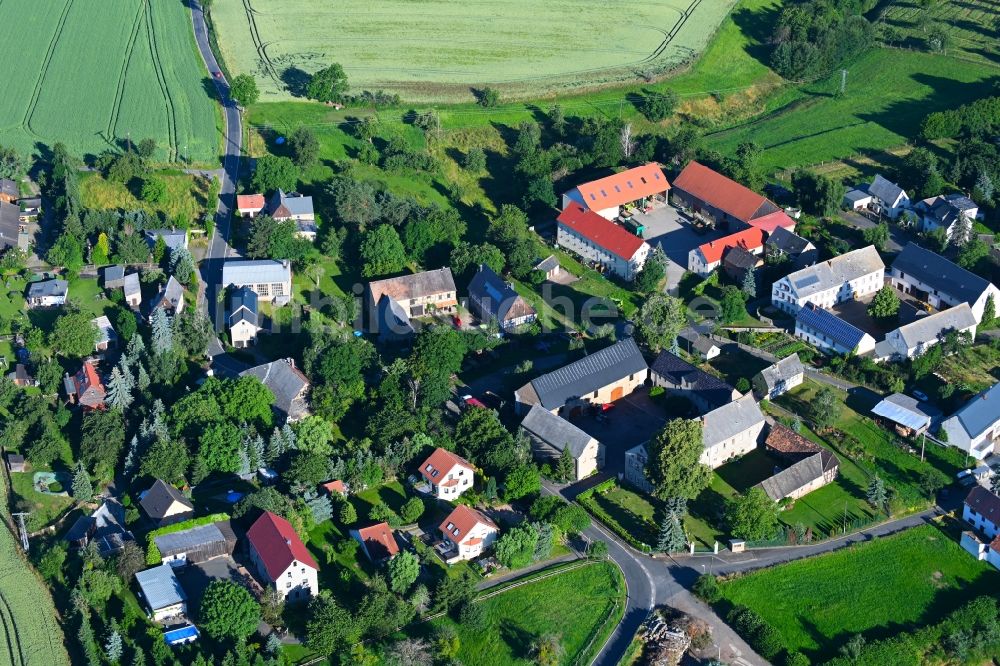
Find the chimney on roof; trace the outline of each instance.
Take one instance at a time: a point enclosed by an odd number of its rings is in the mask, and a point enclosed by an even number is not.
[[[291,546],[292,542],[291,539],[285,539],[285,541],[286,545]]]
[[[281,263],[284,269],[289,267],[289,260],[287,259],[283,259]]]

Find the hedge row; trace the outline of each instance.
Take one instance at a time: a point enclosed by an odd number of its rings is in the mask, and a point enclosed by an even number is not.
[[[146,538],[147,540],[146,563],[149,565],[159,565],[162,561],[162,557],[154,541],[155,537],[167,534],[174,533],[220,521],[230,520],[230,515],[226,513],[222,512],[192,519],[159,528],[148,533]]]

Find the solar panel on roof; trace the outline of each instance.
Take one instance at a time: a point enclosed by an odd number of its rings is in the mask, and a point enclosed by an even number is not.
[[[820,278],[816,274],[811,274],[795,282],[796,288],[801,288],[806,287],[819,282]]]

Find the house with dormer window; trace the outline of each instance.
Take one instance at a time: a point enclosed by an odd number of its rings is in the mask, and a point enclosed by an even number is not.
[[[469,560],[479,556],[495,542],[499,533],[499,528],[494,522],[480,512],[465,505],[458,505],[445,519],[439,527],[443,539],[438,548],[448,564],[462,560]]]
[[[453,501],[459,497],[464,491],[472,487],[474,479],[474,469],[473,465],[456,454],[439,447],[420,466],[419,471],[426,483],[426,492],[438,499]]]

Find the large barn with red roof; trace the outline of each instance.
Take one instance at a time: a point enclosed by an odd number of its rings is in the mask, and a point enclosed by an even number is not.
[[[289,522],[280,516],[268,511],[262,514],[253,524],[247,532],[250,558],[265,583],[274,586],[287,602],[295,602],[306,601],[318,593],[318,566],[313,558]]]
[[[647,243],[624,228],[577,203],[569,203],[557,219],[557,244],[587,261],[594,263],[626,280],[632,280],[643,267],[651,249]]]
[[[747,225],[758,228],[767,233],[772,233],[778,226],[793,231],[796,223],[778,206],[765,197],[713,170],[693,160],[681,172],[674,181],[672,191],[673,200],[683,207],[692,210],[696,215],[707,218],[724,227],[731,227],[735,230]]]
[[[609,220],[616,219],[624,206],[633,205],[642,209],[649,200],[654,199],[665,203],[670,186],[660,166],[655,163],[648,163],[604,178],[581,184],[563,195],[563,210],[574,203]]]

